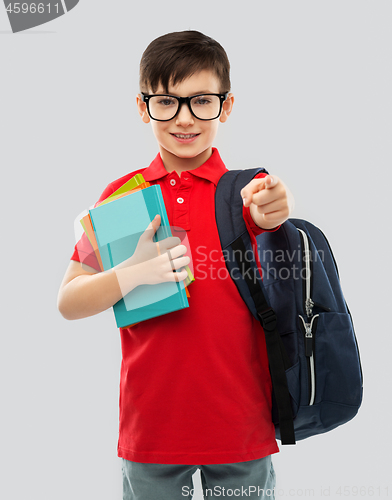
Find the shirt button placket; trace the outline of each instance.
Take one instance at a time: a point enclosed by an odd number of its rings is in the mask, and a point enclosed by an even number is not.
[[[181,177],[177,182],[176,203],[175,203],[173,224],[185,230],[190,230],[190,219],[189,215],[190,207],[190,194],[192,187],[193,183],[193,179],[189,176]]]

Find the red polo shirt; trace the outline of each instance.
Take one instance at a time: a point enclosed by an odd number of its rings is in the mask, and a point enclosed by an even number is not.
[[[136,173],[143,173],[145,180],[161,186],[170,224],[185,229],[191,250],[195,282],[190,286],[189,308],[146,321],[126,329],[120,329],[122,352],[120,387],[120,416],[118,456],[137,462],[177,464],[208,464],[241,462],[260,458],[278,451],[271,415],[271,384],[264,335],[259,322],[254,319],[239,294],[225,267],[215,220],[215,192],[218,181],[227,170],[215,147],[212,156],[199,168],[178,174],[166,172],[159,153],[149,167],[131,173],[112,183],[106,188],[99,201],[103,200]],[[75,249],[72,258],[98,268],[86,238]],[[244,209],[244,217],[250,230],[256,233],[261,231],[252,221],[248,209]]]

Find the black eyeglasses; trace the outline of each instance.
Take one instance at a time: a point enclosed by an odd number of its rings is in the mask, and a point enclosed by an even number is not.
[[[179,113],[182,104],[186,103],[192,115],[197,119],[206,121],[215,119],[219,117],[221,113],[223,103],[227,98],[229,92],[222,94],[199,94],[187,97],[179,97],[171,95],[161,94],[152,94],[150,95],[142,93],[142,101],[146,103],[148,113],[151,119],[158,121],[170,121]]]

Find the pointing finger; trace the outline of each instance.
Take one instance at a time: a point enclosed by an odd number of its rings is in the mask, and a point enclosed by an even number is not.
[[[253,195],[254,194],[264,189],[265,189],[265,179],[268,177],[263,177],[265,178],[260,178],[254,179],[247,184],[241,191],[241,196],[243,199],[244,206],[246,207],[250,205],[252,201]]]

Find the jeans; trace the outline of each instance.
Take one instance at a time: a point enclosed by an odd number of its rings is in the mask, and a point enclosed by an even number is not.
[[[275,474],[270,455],[260,459],[237,463],[204,465],[185,465],[145,463],[134,462],[122,459],[123,485],[123,500],[192,500],[193,494],[193,488],[192,475],[200,468],[201,479],[204,497],[206,500],[218,498],[222,500],[226,498],[254,499],[262,499],[271,500],[275,499],[274,491],[275,487]]]

